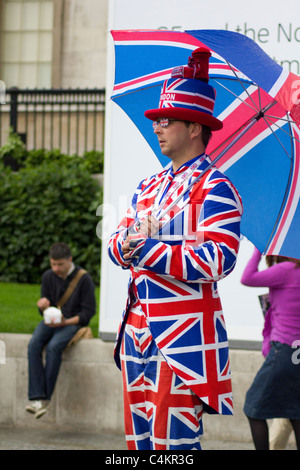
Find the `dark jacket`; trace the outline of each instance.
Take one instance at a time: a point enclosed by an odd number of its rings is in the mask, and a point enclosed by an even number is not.
[[[63,316],[66,318],[70,318],[74,316],[78,315],[80,319],[79,322],[81,326],[87,326],[91,318],[95,314],[96,308],[95,292],[94,284],[89,273],[85,273],[80,279],[74,291],[65,304],[61,308]],[[67,288],[71,280],[80,268],[78,265],[73,271],[65,280],[59,277],[50,269],[45,272],[42,277],[41,293],[41,297],[45,297],[49,299],[51,306],[56,306],[59,299],[60,299]]]

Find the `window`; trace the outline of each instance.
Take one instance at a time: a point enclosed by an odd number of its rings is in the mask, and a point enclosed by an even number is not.
[[[1,74],[0,79],[3,80],[7,88],[16,86],[20,88],[51,88],[53,41],[53,0],[2,0],[1,49]]]

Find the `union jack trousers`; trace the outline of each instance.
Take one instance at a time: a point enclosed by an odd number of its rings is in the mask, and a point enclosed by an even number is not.
[[[123,382],[125,431],[128,450],[201,450],[200,439],[203,433],[202,422],[203,405],[201,401],[179,378],[172,370],[164,359],[152,337],[138,299],[136,297],[131,305],[125,328],[121,346],[121,358]]]
[[[233,410],[230,366],[227,333],[216,282],[229,274],[235,266],[240,240],[240,224],[242,213],[242,204],[239,194],[227,177],[213,166],[185,193],[185,189],[210,165],[209,157],[203,155],[187,163],[174,173],[170,168],[142,181],[133,196],[131,207],[110,239],[108,249],[112,261],[124,269],[130,269],[129,293],[116,341],[115,358],[117,365],[121,367],[120,348],[132,306],[132,291],[136,293],[149,337],[176,377],[201,400],[205,411],[222,414],[232,414]],[[153,237],[146,237],[133,259],[125,260],[121,248],[130,231],[135,231],[139,221],[153,213],[158,217],[163,212],[161,228]],[[129,357],[125,350],[124,361]]]

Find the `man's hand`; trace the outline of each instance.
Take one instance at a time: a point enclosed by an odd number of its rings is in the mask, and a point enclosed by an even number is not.
[[[146,239],[145,237],[151,237],[155,235],[161,226],[161,223],[152,216],[148,216],[147,218],[141,220],[139,226],[137,234],[129,234],[123,244],[122,247],[123,256],[125,260],[130,259],[134,250],[130,245],[130,240],[138,240],[138,233],[141,233],[141,243],[143,242],[143,238]]]
[[[125,260],[129,259],[135,256],[139,257],[138,256],[137,253],[139,252],[145,243],[147,237],[142,231],[139,237],[139,234],[132,235],[132,234],[128,235],[122,246],[123,256]]]
[[[79,317],[77,314],[76,316],[66,319],[62,316],[61,318],[61,322],[59,323],[55,323],[47,324],[47,326],[54,328],[62,327],[70,325],[75,325],[79,323]]]
[[[43,311],[48,308],[50,307],[50,303],[49,299],[46,298],[46,297],[42,297],[44,298],[40,298],[37,302],[37,305],[40,310]]]
[[[157,232],[161,226],[161,223],[153,216],[151,215],[141,220],[140,225],[139,231],[144,233],[149,237],[153,237]]]

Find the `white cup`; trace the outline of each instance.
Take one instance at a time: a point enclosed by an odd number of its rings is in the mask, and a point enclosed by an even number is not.
[[[61,310],[55,307],[50,307],[46,309],[43,311],[44,321],[46,324],[59,323],[61,322],[61,318],[62,314],[61,315]]]

